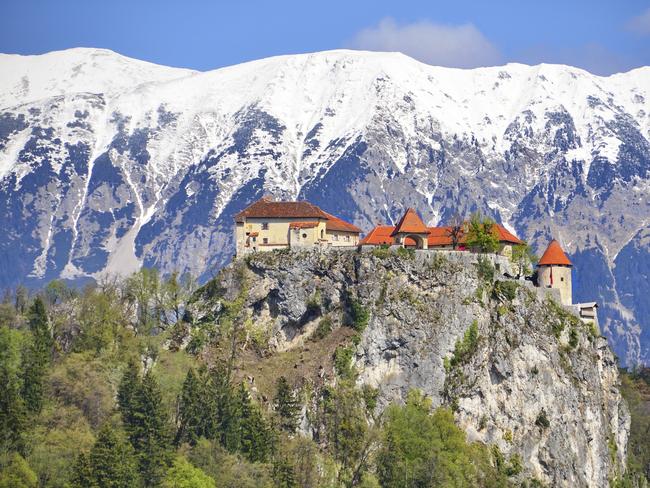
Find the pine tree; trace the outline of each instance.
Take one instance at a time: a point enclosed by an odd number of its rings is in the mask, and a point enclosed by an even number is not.
[[[300,409],[300,405],[290,387],[288,382],[284,376],[281,376],[276,383],[277,392],[274,403],[276,411],[280,418],[280,427],[287,432],[291,433],[295,433],[298,422],[298,416]]]
[[[241,413],[240,432],[240,450],[249,461],[254,462],[266,462],[271,454],[273,443],[272,433],[257,405],[253,403],[248,392],[242,382],[238,395],[238,399]]]
[[[205,394],[205,375],[200,373],[195,373],[193,369],[189,369],[183,384],[181,392],[178,399],[178,428],[175,441],[176,446],[185,441],[194,446],[200,437],[210,438],[214,433],[214,429],[211,428],[211,417],[214,411],[210,404],[211,395]]]
[[[210,394],[214,400],[214,404],[210,405],[212,409],[212,414],[214,433],[212,437],[217,438],[222,446],[231,453],[233,453],[239,450],[241,437],[240,427],[241,421],[241,406],[237,399],[232,387],[229,381],[226,369],[223,365],[211,369],[209,385]]]
[[[141,381],[139,372],[140,368],[136,360],[131,358],[123,374],[118,390],[117,398],[118,406],[127,435],[131,437],[131,429],[134,424],[134,419],[136,404],[136,398],[141,386]]]
[[[273,466],[272,475],[276,488],[297,488],[298,486],[293,467],[285,457],[274,461]]]
[[[40,412],[43,402],[43,384],[46,371],[50,361],[53,343],[48,324],[48,318],[44,303],[38,296],[30,308],[28,316],[28,322],[32,335],[32,342],[26,346],[23,352],[23,386],[22,395],[28,411],[35,413]]]
[[[76,462],[73,467],[70,482],[71,488],[93,488],[97,486],[95,482],[89,457],[86,453],[82,452],[77,456]]]
[[[21,394],[22,390],[20,342],[20,333],[5,327],[0,327],[0,383],[1,387],[0,398],[0,452],[17,451],[23,453],[25,447],[23,435],[26,425],[26,408]]]
[[[169,427],[166,416],[159,387],[151,372],[147,372],[142,381],[141,386],[135,398],[135,407],[130,428],[130,439],[139,459],[139,465],[143,480],[146,486],[158,486],[163,477],[171,459]]]
[[[101,488],[130,488],[139,486],[139,479],[133,450],[129,444],[120,438],[110,425],[106,424],[100,431],[93,447],[90,452],[88,464],[83,461],[77,463],[77,467],[81,470],[74,474],[80,479],[86,479],[90,472],[92,486],[97,486]]]

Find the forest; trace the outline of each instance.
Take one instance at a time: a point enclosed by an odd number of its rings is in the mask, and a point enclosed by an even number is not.
[[[254,337],[241,322],[241,305],[231,301],[215,328],[186,334],[191,322],[186,307],[201,290],[190,276],[161,276],[153,269],[144,269],[124,279],[110,278],[78,288],[56,280],[38,292],[21,287],[5,292],[0,305],[0,458],[0,488],[33,487],[375,487],[464,487],[543,486],[538,480],[522,477],[522,460],[516,456],[506,457],[495,447],[467,441],[450,408],[434,408],[422,392],[411,390],[404,404],[393,404],[379,411],[376,389],[357,387],[348,349],[338,349],[335,357],[336,381],[317,386],[281,375],[269,378],[271,394],[260,393],[245,366],[247,354],[259,347],[264,337]],[[622,389],[630,407],[632,422],[628,464],[633,475],[616,482],[616,486],[634,486],[650,474],[650,374],[643,368],[630,372],[622,371]],[[330,333],[325,323],[311,340],[318,341]],[[361,329],[352,324],[349,334],[353,342]],[[364,322],[363,311],[358,311],[358,323]]]

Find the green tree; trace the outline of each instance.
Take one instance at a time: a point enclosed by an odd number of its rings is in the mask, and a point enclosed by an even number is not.
[[[131,433],[131,428],[133,428],[136,422],[135,418],[137,407],[137,397],[141,388],[140,367],[135,359],[131,358],[128,363],[121,380],[118,390],[117,398],[118,406],[126,432],[130,437]]]
[[[414,390],[409,392],[405,406],[391,405],[386,412],[386,420],[384,425],[385,439],[377,457],[377,473],[382,486],[393,488],[428,486],[452,487],[501,486],[506,485],[506,480],[497,476],[494,469],[485,460],[489,455],[485,447],[467,443],[464,432],[455,425],[453,415],[449,409],[439,408],[430,414],[431,402],[418,391]],[[485,474],[481,469],[491,471]]]
[[[74,350],[79,351],[90,350],[99,353],[111,347],[116,347],[120,337],[124,332],[125,319],[121,304],[114,289],[103,289],[93,286],[87,286],[80,297],[77,309],[77,318],[80,331],[74,342]]]
[[[0,473],[0,488],[36,488],[38,485],[38,478],[37,476],[23,457],[17,453],[13,453],[10,458],[9,462]]]
[[[0,453],[16,450],[20,452],[24,451],[24,442],[23,435],[26,425],[26,408],[22,396],[21,357],[20,350],[22,346],[22,335],[17,331],[1,326],[0,331],[0,383],[2,390],[0,397]]]
[[[290,386],[287,380],[284,376],[280,376],[276,383],[276,395],[274,401],[276,411],[280,419],[280,428],[290,433],[295,433],[298,422],[298,417],[300,410],[300,404]]]
[[[270,456],[273,446],[273,436],[271,430],[263,416],[259,408],[252,400],[248,391],[242,382],[238,393],[239,409],[241,413],[240,428],[240,450],[247,459],[252,462],[266,462]]]
[[[201,469],[194,466],[184,457],[177,457],[174,461],[172,466],[168,471],[162,483],[162,488],[216,488],[214,479],[204,473]]]
[[[84,452],[80,452],[73,466],[70,478],[70,485],[74,488],[94,488],[97,486],[94,479],[93,472],[89,456]]]
[[[136,321],[136,329],[139,334],[148,334],[153,329],[160,326],[158,302],[159,304],[160,280],[157,269],[143,268],[141,270],[133,274],[126,280],[125,289],[125,296],[127,300],[135,309]]]
[[[15,292],[15,308],[19,314],[23,314],[26,312],[29,299],[29,293],[27,289],[22,285],[18,285]]]
[[[105,424],[100,430],[96,441],[87,457],[82,453],[77,461],[72,478],[74,487],[96,486],[100,488],[130,488],[139,486],[139,477],[136,465],[136,459],[132,448],[109,424]]]
[[[499,241],[496,236],[494,230],[495,222],[491,219],[483,216],[479,213],[473,213],[467,226],[466,237],[467,246],[471,249],[484,253],[491,253],[496,252],[499,248]]]
[[[139,467],[143,480],[147,486],[158,486],[168,466],[171,454],[170,447],[170,432],[167,417],[162,400],[162,396],[158,384],[150,370],[144,376],[134,399],[134,407],[128,430],[130,440],[139,459]]]
[[[351,482],[354,472],[359,471],[360,463],[368,446],[367,440],[368,430],[368,425],[365,415],[365,407],[362,393],[354,387],[354,383],[347,381],[342,381],[334,388],[328,388],[324,389],[321,402],[322,414],[322,419],[328,444],[328,448],[334,459],[343,465],[338,477],[341,484],[344,480]]]
[[[43,402],[44,379],[51,357],[53,341],[49,328],[49,324],[47,314],[43,300],[38,296],[28,311],[28,323],[32,338],[31,342],[26,346],[23,352],[23,386],[22,395],[28,410],[34,414],[40,412]]]
[[[289,461],[285,458],[279,458],[274,461],[272,474],[276,487],[281,488],[297,488],[298,486],[293,467]]]
[[[208,437],[210,434],[205,427],[205,417],[211,413],[205,409],[207,397],[199,376],[190,368],[187,373],[183,382],[183,387],[178,397],[178,415],[177,419],[178,429],[176,432],[176,446],[183,442],[187,442],[191,445],[196,444],[200,437]]]
[[[511,262],[513,263],[518,277],[531,275],[532,271],[532,267],[538,260],[537,256],[533,252],[530,246],[525,242],[514,246],[512,250]]]

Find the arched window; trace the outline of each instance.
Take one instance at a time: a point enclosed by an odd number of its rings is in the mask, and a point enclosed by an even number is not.
[[[324,231],[325,230],[321,229],[320,234],[321,239],[324,239]]]

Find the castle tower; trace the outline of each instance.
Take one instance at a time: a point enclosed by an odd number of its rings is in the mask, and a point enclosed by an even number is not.
[[[549,244],[538,263],[538,282],[540,287],[559,289],[562,304],[567,305],[572,305],[572,273],[571,275],[572,264],[564,252],[557,240],[553,239]]]
[[[428,249],[428,236],[430,232],[417,213],[414,209],[408,208],[391,234],[396,244],[403,246],[406,244],[406,239],[410,238],[415,241],[417,249]]]

